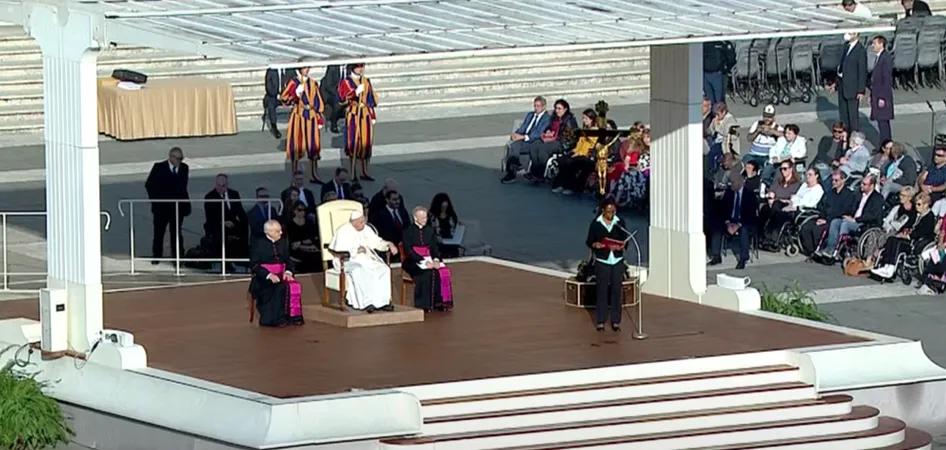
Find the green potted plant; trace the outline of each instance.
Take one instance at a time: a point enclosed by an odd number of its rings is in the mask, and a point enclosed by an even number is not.
[[[0,369],[0,450],[51,450],[61,444],[69,444],[72,431],[56,400],[46,395],[43,391],[49,384],[36,380],[37,373],[29,374],[16,369],[15,361],[11,360]]]
[[[767,289],[763,284],[761,291],[761,306],[764,311],[821,322],[835,322],[834,318],[828,313],[821,310],[815,302],[811,293],[803,289],[796,283],[793,286],[784,288],[782,291],[775,291]]]

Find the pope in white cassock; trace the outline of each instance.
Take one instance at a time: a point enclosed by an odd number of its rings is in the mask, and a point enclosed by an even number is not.
[[[360,211],[354,211],[351,216],[349,223],[343,225],[336,230],[329,247],[333,252],[350,254],[349,260],[345,261],[346,283],[346,301],[353,308],[371,313],[377,310],[390,311],[395,310],[390,302],[391,296],[391,269],[375,251],[387,251],[397,255],[397,248],[394,244],[381,239],[375,231],[367,225],[365,215]],[[339,257],[334,257],[334,267],[342,267]]]

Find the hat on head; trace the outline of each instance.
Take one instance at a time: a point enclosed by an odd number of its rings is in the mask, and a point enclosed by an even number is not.
[[[776,114],[775,106],[771,104],[764,106],[763,112],[763,116],[772,117]]]
[[[350,221],[354,221],[360,219],[364,217],[364,213],[361,211],[356,210],[352,212],[350,217]]]

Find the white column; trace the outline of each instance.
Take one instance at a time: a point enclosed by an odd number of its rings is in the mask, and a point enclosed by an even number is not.
[[[702,230],[703,166],[701,101],[702,97],[702,44],[680,44],[651,47],[650,74],[651,92],[650,115],[652,139],[651,165],[652,169],[650,204],[649,267],[648,278],[642,290],[648,294],[698,302],[706,289],[706,254],[705,237]]]
[[[97,124],[97,99],[96,44],[92,38],[97,23],[89,14],[69,13],[67,6],[34,5],[27,29],[42,48],[45,128],[48,289],[66,289],[68,299],[67,310],[69,317],[69,343],[76,351],[87,351],[103,326],[103,311],[101,273],[101,238],[99,156]]]

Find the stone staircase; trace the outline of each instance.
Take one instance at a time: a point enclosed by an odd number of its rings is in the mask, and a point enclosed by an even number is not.
[[[481,390],[475,394],[455,396],[441,386],[405,388],[422,401],[424,424],[420,436],[380,441],[382,450],[542,450],[565,449],[679,450],[686,449],[715,450],[783,449],[826,450],[930,450],[932,440],[929,434],[909,427],[902,421],[882,415],[875,407],[852,405],[852,397],[845,395],[818,396],[814,387],[803,382],[799,368],[787,365],[771,365],[710,372],[696,372],[583,384],[570,383],[519,390],[507,390],[512,383],[493,382],[493,391]]]
[[[649,48],[631,48],[614,50],[563,52],[554,54],[472,58],[408,63],[372,64],[368,72],[379,92],[379,114],[392,121],[522,111],[536,95],[543,95],[550,99],[565,97],[574,105],[590,104],[603,97],[610,99],[612,104],[646,102],[649,85]],[[265,67],[232,60],[185,55],[139,47],[122,47],[101,51],[98,62],[99,74],[107,77],[116,67],[138,70],[154,78],[197,76],[226,79],[234,86],[238,118],[254,120],[261,116]],[[0,25],[0,135],[42,131],[42,70],[40,50],[33,40],[25,35],[21,27]],[[897,0],[864,0],[876,16],[902,13],[902,8]],[[930,4],[933,11],[946,11],[946,0],[931,0]],[[316,68],[314,72],[320,74],[322,69]]]

